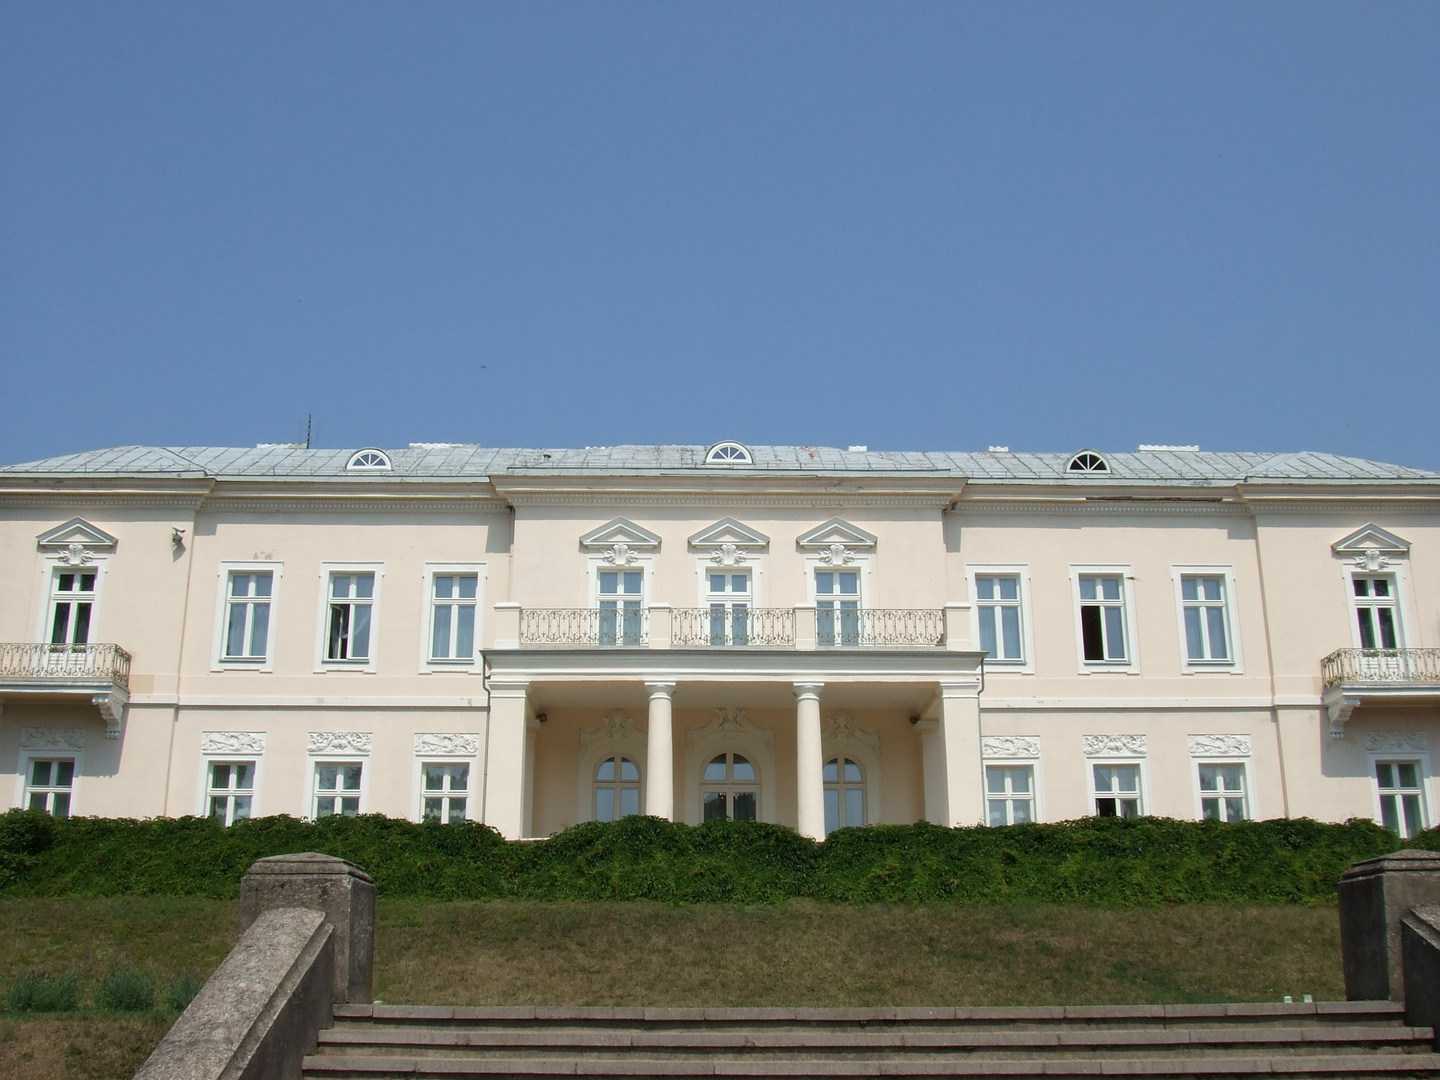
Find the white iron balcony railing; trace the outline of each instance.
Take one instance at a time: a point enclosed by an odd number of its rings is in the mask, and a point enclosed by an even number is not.
[[[0,643],[0,679],[12,686],[32,682],[38,685],[80,681],[108,682],[127,691],[132,656],[116,644],[88,644]]]
[[[672,644],[676,647],[787,647],[795,645],[795,612],[793,608],[760,608],[717,604],[707,608],[672,608]]]
[[[1326,690],[1349,684],[1434,684],[1440,691],[1440,649],[1338,649],[1322,660],[1323,685]]]
[[[816,612],[816,640],[819,647],[905,646],[939,646],[945,644],[945,621],[943,609],[896,609],[868,608],[835,610],[822,608]]]
[[[645,647],[648,643],[648,612],[643,608],[633,606],[594,608],[522,608],[520,612],[520,645],[594,646],[601,647]]]

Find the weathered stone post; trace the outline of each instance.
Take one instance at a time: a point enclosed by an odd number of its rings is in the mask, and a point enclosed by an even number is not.
[[[279,908],[303,908],[321,911],[334,929],[334,1002],[370,1003],[371,999],[375,913],[375,892],[371,877],[358,866],[340,858],[313,853],[302,853],[262,858],[253,864],[240,885],[239,922],[241,934],[264,912]]]
[[[1351,1000],[1405,1000],[1405,973],[1401,923],[1414,907],[1440,903],[1440,852],[1408,849],[1357,863],[1346,869],[1339,886],[1339,908],[1343,967],[1347,998]]]

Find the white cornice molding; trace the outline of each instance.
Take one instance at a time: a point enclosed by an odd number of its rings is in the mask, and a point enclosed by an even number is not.
[[[1139,499],[1059,497],[1055,498],[975,496],[965,495],[951,509],[951,513],[960,516],[970,512],[1040,514],[1108,514],[1219,515],[1249,517],[1246,505],[1237,501],[1214,499],[1179,499],[1175,500],[1148,498]]]
[[[885,680],[907,683],[956,683],[977,681],[983,654],[930,649],[779,650],[635,649],[580,648],[568,649],[525,648],[486,651],[485,656],[493,680],[535,682],[543,680],[601,682],[685,681],[695,679],[715,682],[750,681],[849,683]]]
[[[242,511],[305,511],[338,512],[371,511],[387,512],[394,511],[437,512],[471,514],[486,513],[502,514],[509,508],[505,500],[489,495],[457,495],[452,492],[430,496],[411,494],[402,496],[349,493],[334,496],[299,493],[292,496],[281,494],[213,496],[205,500],[200,509],[205,512]]]
[[[851,506],[878,506],[917,509],[942,509],[952,504],[953,493],[905,494],[846,491],[827,492],[803,491],[786,492],[727,490],[698,492],[636,492],[586,491],[532,493],[504,492],[502,497],[515,507],[544,506],[587,506],[600,505],[618,507],[641,506],[742,506],[840,509]]]

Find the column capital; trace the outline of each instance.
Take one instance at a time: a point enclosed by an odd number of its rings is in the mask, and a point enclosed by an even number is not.
[[[644,685],[651,697],[661,696],[668,697],[672,696],[676,686],[676,681],[656,680],[645,680]]]
[[[823,681],[798,681],[793,684],[794,688],[794,692],[798,698],[812,697],[817,698],[824,685]]]
[[[978,678],[959,681],[946,681],[939,684],[941,698],[978,698],[980,689],[980,680]]]
[[[529,680],[497,680],[491,679],[487,685],[492,698],[524,698],[528,695]]]

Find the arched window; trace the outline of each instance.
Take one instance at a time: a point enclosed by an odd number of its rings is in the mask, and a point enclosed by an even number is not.
[[[1073,456],[1067,467],[1067,472],[1086,474],[1104,474],[1109,472],[1108,464],[1099,453],[1091,450],[1083,450]]]
[[[832,758],[824,766],[823,773],[826,835],[841,827],[862,826],[866,823],[864,780],[862,768],[858,763],[847,758]]]
[[[640,774],[638,766],[629,757],[617,756],[601,761],[595,774],[594,816],[596,821],[613,821],[625,816],[634,815],[640,813]]]
[[[702,805],[704,822],[721,817],[736,820],[758,820],[759,780],[755,768],[744,756],[732,753],[722,753],[714,757],[705,767],[702,779]]]
[[[751,453],[744,445],[734,442],[722,442],[713,446],[708,450],[705,460],[707,464],[725,464],[729,465],[753,463]]]
[[[392,466],[388,457],[383,451],[373,448],[367,448],[355,452],[348,461],[346,467],[347,471],[379,471],[390,470]]]

